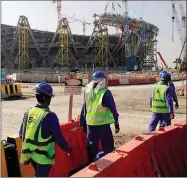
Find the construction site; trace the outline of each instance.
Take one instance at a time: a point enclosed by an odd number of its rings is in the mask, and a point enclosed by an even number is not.
[[[53,89],[54,97],[51,101],[50,110],[56,114],[59,120],[61,130],[65,137],[72,147],[72,152],[69,157],[55,144],[55,163],[52,167],[49,176],[54,177],[70,176],[75,177],[138,176],[153,177],[168,176],[187,176],[187,163],[185,159],[187,146],[186,137],[187,134],[186,115],[187,76],[186,71],[187,67],[186,48],[186,18],[182,3],[172,1],[171,5],[172,9],[172,15],[171,20],[173,27],[176,25],[178,34],[180,39],[181,49],[179,56],[174,62],[176,65],[174,69],[169,68],[161,53],[157,47],[157,38],[159,34],[159,27],[143,20],[129,17],[128,10],[128,1],[123,1],[120,3],[113,1],[109,2],[105,8],[105,12],[100,14],[93,14],[93,22],[88,22],[72,17],[70,18],[61,14],[63,1],[53,1],[57,11],[58,21],[58,25],[55,32],[43,31],[34,29],[30,26],[29,19],[24,15],[19,15],[17,24],[13,25],[1,24],[1,75],[2,123],[1,162],[4,163],[1,168],[1,177],[33,177],[35,174],[34,169],[31,164],[25,165],[18,163],[21,153],[21,140],[19,136],[19,131],[23,120],[24,114],[28,109],[35,106],[37,102],[33,90],[36,84],[42,82],[46,82],[50,83]],[[84,95],[85,87],[91,80],[91,76],[96,71],[101,71],[105,74],[107,81],[106,87],[110,90],[113,96],[119,116],[120,133],[115,133],[115,126],[111,124],[112,134],[113,132],[115,150],[93,163],[88,163],[87,152],[87,145],[86,136],[79,125],[79,121],[82,107],[84,103]],[[152,118],[152,112],[150,106],[150,98],[153,87],[160,81],[159,73],[163,70],[169,72],[178,98],[179,108],[176,109],[173,103],[175,117],[172,121],[171,125],[163,128],[159,128],[151,133],[148,133],[148,128]],[[16,158],[10,160],[16,165],[13,170],[8,162],[6,147],[4,142],[11,144],[16,145]],[[82,23],[83,31],[82,35],[73,34],[70,26],[71,20]],[[120,8],[125,7],[123,14],[107,12],[107,7],[111,5],[114,9],[116,5]],[[80,81],[80,85],[71,86],[72,91],[69,91],[67,80],[75,80]],[[93,23],[93,30],[90,36],[85,34],[86,26]],[[108,29],[112,27],[119,31],[111,35]],[[179,6],[180,16],[175,6]],[[161,146],[167,144],[167,148]],[[178,138],[181,138],[182,144]],[[173,156],[173,160],[169,159]],[[65,160],[62,164],[61,160]],[[176,155],[172,154],[174,151]]]

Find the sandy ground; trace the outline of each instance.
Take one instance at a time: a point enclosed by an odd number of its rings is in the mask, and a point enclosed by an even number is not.
[[[117,107],[120,117],[120,133],[114,134],[116,146],[118,146],[126,142],[132,138],[136,135],[143,132],[147,132],[148,128],[151,118],[151,113],[149,107],[149,97],[151,89],[154,85],[136,85],[132,86],[121,86],[109,87],[113,94]],[[22,99],[16,100],[10,100],[2,101],[2,135],[3,139],[7,137],[13,135],[18,134],[21,122],[22,122],[24,112],[28,109],[36,104],[36,100],[32,91],[35,84],[22,84],[22,89],[23,95],[27,97]],[[61,85],[57,84],[53,84],[55,97],[52,100],[51,106],[51,110],[57,114],[61,123],[67,122],[68,110],[69,96],[64,96],[63,89],[65,88]],[[173,123],[186,119],[186,98],[182,97],[179,97],[179,102],[180,108],[175,111],[176,117],[173,121]],[[73,117],[80,114],[82,103],[83,105],[83,95],[79,96],[74,96],[73,109]],[[180,88],[181,86],[181,82],[175,82],[175,87]],[[114,125],[111,125],[112,129],[114,129]]]

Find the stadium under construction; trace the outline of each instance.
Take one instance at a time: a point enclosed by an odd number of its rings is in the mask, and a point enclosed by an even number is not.
[[[157,46],[157,38],[159,30],[156,26],[140,19],[140,20],[128,17],[128,13],[123,15],[106,12],[100,15],[96,14],[93,15],[94,19],[93,21],[94,27],[91,36],[81,35],[76,35],[72,34],[67,17],[64,17],[59,20],[59,24],[55,32],[53,32],[34,30],[29,24],[29,19],[25,16],[20,16],[18,21],[17,26],[13,26],[1,24],[1,57],[2,65],[4,68],[25,69],[23,70],[39,67],[53,67],[57,66],[62,69],[83,68],[103,67],[107,70],[113,69],[118,69],[127,71],[140,70],[144,69],[150,71],[153,67],[157,67],[157,60],[156,56]],[[115,27],[120,29],[120,33],[111,35],[108,31],[108,27]]]

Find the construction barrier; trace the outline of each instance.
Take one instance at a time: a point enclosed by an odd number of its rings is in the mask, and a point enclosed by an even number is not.
[[[187,141],[186,137],[187,133],[187,125],[186,120],[178,123],[158,130],[151,133],[143,134],[138,136],[130,141],[126,144],[119,147],[114,152],[107,155],[102,158],[94,163],[91,164],[85,168],[71,176],[74,177],[171,177],[183,177],[187,176]]]
[[[116,86],[120,85],[120,80],[118,79],[109,79],[108,82],[108,86]]]
[[[131,78],[133,79],[128,79],[130,85],[134,85],[138,84],[138,82],[136,78]]]
[[[3,85],[5,84],[1,85],[1,98],[4,99],[10,97],[10,87],[9,89],[8,85]]]
[[[187,141],[186,137],[187,133],[187,124],[185,120],[175,124],[150,133],[140,135],[118,148],[113,152],[104,156],[104,157],[84,168],[80,171],[72,175],[72,177],[154,177],[175,177],[183,177],[187,176]],[[61,177],[71,175],[72,172],[84,166],[88,163],[87,150],[87,140],[86,135],[79,126],[78,121],[70,122],[60,126],[64,136],[72,148],[72,153],[69,155],[56,145],[55,148],[56,153],[55,158],[55,164],[51,167],[50,177]],[[11,174],[10,169],[15,172],[16,176],[20,174],[23,177],[34,177],[34,170],[31,164],[27,165],[19,164],[21,149],[21,138],[17,137],[6,139],[11,141],[11,143],[15,143],[14,151],[17,150],[17,155],[13,156],[18,159],[14,166],[10,166],[12,162],[7,163],[3,145],[1,142],[1,170],[2,168],[1,177],[6,177]],[[8,153],[10,154],[10,149]]]
[[[55,158],[55,164],[52,168],[49,177],[64,177],[68,176],[71,172],[72,171],[83,166],[88,163],[87,148],[87,140],[86,135],[83,131],[79,126],[79,122],[77,121],[73,121],[75,122],[72,122],[65,124],[62,125],[61,128],[63,135],[72,149],[72,153],[68,156],[66,152],[64,152],[56,143],[55,150],[56,153]]]
[[[12,83],[14,84],[10,84],[2,85],[1,88],[1,98],[3,99],[13,96],[22,96],[21,85],[16,83]]]

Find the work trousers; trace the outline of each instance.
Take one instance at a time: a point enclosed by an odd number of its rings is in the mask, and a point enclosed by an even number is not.
[[[149,132],[155,131],[158,124],[159,122],[160,124],[160,126],[163,127],[170,125],[171,125],[171,123],[170,114],[168,113],[152,113],[152,118],[151,122],[149,126]]]
[[[35,171],[35,177],[49,177],[50,170],[52,165],[43,165],[39,164],[32,160],[31,159],[31,163]]]
[[[105,155],[113,151],[114,149],[114,141],[111,129],[109,123],[108,125],[98,126],[93,126],[87,125],[87,134],[89,147],[88,150],[88,154],[91,162],[99,159]],[[99,140],[100,140],[102,147],[102,151],[101,149],[98,153],[99,145]]]

